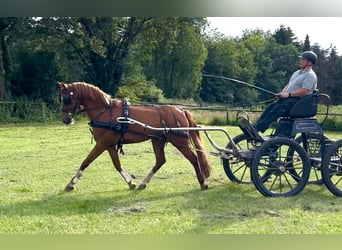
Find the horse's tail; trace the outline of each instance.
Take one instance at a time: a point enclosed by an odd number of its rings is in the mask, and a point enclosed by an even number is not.
[[[191,130],[188,132],[190,133],[191,139],[195,146],[199,165],[202,173],[205,178],[208,178],[210,175],[211,169],[206,153],[203,151],[205,150],[203,142],[200,135],[199,131]],[[184,110],[185,115],[189,123],[190,127],[197,127],[197,125],[192,115],[189,110]]]

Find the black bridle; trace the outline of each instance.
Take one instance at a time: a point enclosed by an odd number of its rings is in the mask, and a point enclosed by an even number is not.
[[[64,122],[68,124],[73,122],[73,118],[74,114],[79,112],[80,110],[80,102],[71,88],[71,87],[61,91],[61,101],[63,104],[62,110],[61,108],[62,113],[66,114],[66,119]],[[75,105],[72,105],[72,102],[75,98],[77,102]]]

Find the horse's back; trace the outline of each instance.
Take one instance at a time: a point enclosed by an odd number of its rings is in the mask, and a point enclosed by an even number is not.
[[[176,106],[166,105],[155,105],[151,106],[132,106],[130,109],[130,117],[134,119],[154,127],[189,127],[189,122],[185,114],[184,110]]]

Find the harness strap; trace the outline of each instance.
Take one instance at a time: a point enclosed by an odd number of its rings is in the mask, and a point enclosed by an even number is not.
[[[190,137],[190,135],[186,132],[180,131],[176,131],[170,130],[172,131],[164,131],[163,136],[162,135],[156,136],[160,139],[162,139],[167,140],[166,135],[169,134],[180,136],[189,139]],[[153,105],[154,108],[158,111],[160,119],[160,122],[164,128],[168,128],[166,121],[163,118],[162,114],[160,110],[160,106],[158,105]],[[174,120],[176,123],[179,128],[180,126],[180,124],[175,115],[173,112],[171,112]],[[153,135],[148,135],[151,137],[153,137]]]
[[[122,125],[124,124],[115,124],[111,122],[104,122],[94,121],[90,121],[89,124],[92,127],[106,129],[107,129],[118,132],[121,132],[122,128]]]
[[[123,147],[124,141],[124,135],[128,130],[128,123],[123,123],[122,122],[120,131],[121,135],[119,141],[116,145],[116,149],[117,151],[120,150],[120,153],[124,155]],[[129,109],[130,103],[128,99],[126,98],[124,98],[123,103],[123,115],[125,119],[123,120],[127,120],[127,119],[129,115]]]
[[[95,120],[101,116],[109,109],[105,109],[101,111],[99,115],[96,116],[94,120],[90,121],[89,124],[92,128],[96,128],[107,129],[117,132],[120,132],[120,137],[118,142],[115,146],[115,149],[121,153],[124,154],[122,147],[124,143],[124,135],[128,130],[128,124],[126,123],[114,123],[113,116],[113,104],[114,103],[110,102],[110,121],[108,122],[102,122]],[[123,116],[127,119],[129,115],[129,108],[130,104],[127,98],[126,97],[123,101]]]
[[[92,127],[106,129],[112,130],[118,132],[120,132],[122,129],[122,125],[124,124],[114,123],[113,120],[113,103],[114,102],[110,101],[110,108],[109,106],[110,112],[110,118],[109,122],[100,122],[96,120],[101,117],[108,109],[108,108],[102,110],[93,120],[89,122],[89,125]]]

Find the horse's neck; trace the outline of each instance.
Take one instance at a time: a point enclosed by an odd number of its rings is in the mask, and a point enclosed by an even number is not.
[[[88,99],[84,99],[86,100],[83,103],[84,107],[89,119],[91,120],[95,120],[102,117],[101,116],[106,112],[109,112],[109,114],[119,107],[121,107],[121,103],[119,101],[115,100],[110,100],[110,104],[108,105],[104,103],[98,103],[94,101]]]

